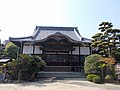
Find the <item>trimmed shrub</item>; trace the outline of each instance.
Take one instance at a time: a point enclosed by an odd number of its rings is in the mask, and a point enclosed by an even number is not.
[[[98,76],[95,77],[94,76],[92,81],[95,83],[100,84],[102,83],[102,82],[100,77]]]
[[[95,74],[99,74],[100,76],[101,72],[101,71],[99,67],[98,66],[100,65],[100,61],[99,61],[102,56],[98,54],[93,54],[88,56],[87,56],[86,60],[85,58],[84,69],[86,74],[94,73]]]
[[[16,59],[17,55],[17,51],[18,49],[16,45],[14,43],[10,42],[6,45],[4,52],[5,56],[8,57]]]
[[[86,78],[87,80],[92,82],[94,77],[101,77],[98,75],[92,74],[88,74]]]
[[[15,81],[16,80],[18,80],[16,79],[23,80],[34,81],[37,76],[38,72],[41,71],[41,67],[42,69],[45,65],[45,62],[38,56],[30,56],[26,54],[23,54],[19,55],[19,56],[18,60],[12,60],[12,61],[7,63],[7,71],[12,73],[10,73]]]

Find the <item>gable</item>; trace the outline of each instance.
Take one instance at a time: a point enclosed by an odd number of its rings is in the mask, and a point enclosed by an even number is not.
[[[78,32],[75,27],[55,27],[45,28],[47,27],[43,28],[42,26],[42,29],[39,25],[38,27],[37,25],[36,32],[34,32],[33,37],[35,40],[41,40],[49,36],[50,35],[54,34],[58,32],[67,36],[74,40],[79,41],[81,41],[81,37],[82,38]]]

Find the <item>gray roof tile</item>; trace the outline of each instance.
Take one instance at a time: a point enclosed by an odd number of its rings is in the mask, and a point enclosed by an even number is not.
[[[36,27],[32,36],[27,37],[15,38],[10,38],[10,41],[36,41],[41,40],[51,35],[56,33],[57,32],[58,32],[69,37],[74,40],[80,42],[91,42],[91,40],[86,38],[83,38],[80,34],[77,28],[78,27],[55,27],[41,26],[36,26]]]

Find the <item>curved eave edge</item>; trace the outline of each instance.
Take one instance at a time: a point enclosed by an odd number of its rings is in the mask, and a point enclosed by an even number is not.
[[[90,43],[91,44],[92,43],[92,39],[90,39],[82,37],[82,38],[81,42],[86,43]]]
[[[27,36],[29,37],[23,37],[17,38],[9,37],[9,39],[25,39],[32,38],[32,36]]]
[[[17,38],[9,37],[9,40],[12,41],[19,41],[21,39],[32,39],[32,36],[27,36],[29,37],[23,37]]]

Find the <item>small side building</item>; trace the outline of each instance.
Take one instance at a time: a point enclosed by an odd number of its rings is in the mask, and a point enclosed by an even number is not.
[[[46,63],[46,67],[52,67],[53,72],[55,68],[58,71],[57,66],[60,70],[60,66],[61,67],[63,71],[81,71],[85,70],[83,69],[85,58],[87,55],[91,54],[91,50],[90,43],[91,45],[91,40],[83,37],[80,34],[77,27],[56,27],[40,26],[36,26],[36,27],[32,36],[26,37],[15,38],[11,37],[10,38],[9,40],[17,45],[21,47],[21,53],[25,54],[36,55],[40,55],[42,58]]]

